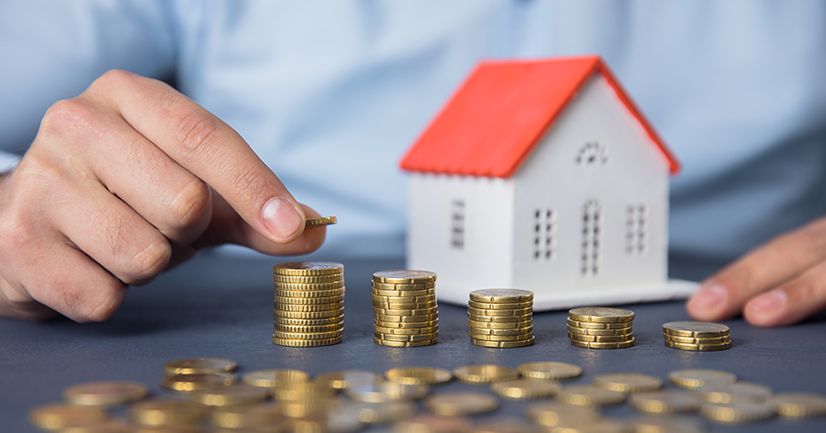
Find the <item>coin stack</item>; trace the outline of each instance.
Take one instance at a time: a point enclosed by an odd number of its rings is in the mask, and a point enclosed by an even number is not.
[[[515,289],[486,289],[470,292],[468,304],[468,329],[471,342],[478,346],[494,348],[509,348],[529,346],[535,343],[532,324],[533,304],[533,295],[531,291]]]
[[[344,291],[343,264],[324,262],[294,262],[281,264],[274,267],[274,322],[273,343],[284,346],[299,347],[313,347],[330,345],[340,343],[343,337]]]
[[[435,292],[436,274],[432,272],[412,270],[379,271],[373,274],[372,291],[372,300],[374,312],[374,342],[379,345],[393,347],[415,347],[436,344],[438,336],[438,310]]]
[[[625,309],[602,307],[582,307],[569,310],[567,325],[568,336],[572,345],[579,347],[593,349],[615,349],[631,347],[635,344],[635,338],[633,334],[633,328],[634,312]]]
[[[665,345],[672,348],[691,351],[710,351],[725,350],[731,347],[732,343],[729,327],[723,324],[703,322],[687,321],[680,321],[678,322],[668,322],[663,325],[663,333]]]

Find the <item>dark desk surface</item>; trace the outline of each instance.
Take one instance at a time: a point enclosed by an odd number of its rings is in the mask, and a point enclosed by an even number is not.
[[[121,310],[107,323],[80,325],[62,319],[40,324],[0,319],[0,431],[20,433],[36,431],[27,422],[27,413],[33,406],[59,401],[64,387],[83,381],[126,379],[150,384],[157,393],[164,363],[170,359],[199,356],[216,356],[236,359],[243,371],[266,368],[302,368],[314,374],[348,368],[381,371],[399,365],[426,365],[450,368],[471,363],[499,363],[511,366],[533,360],[557,360],[578,364],[586,370],[581,382],[600,372],[638,371],[664,377],[671,369],[705,367],[733,371],[743,379],[763,383],[779,391],[826,391],[826,321],[818,321],[781,329],[756,329],[739,320],[729,322],[736,345],[729,351],[696,353],[668,349],[662,345],[661,323],[686,318],[681,302],[629,306],[638,314],[635,323],[636,347],[605,352],[570,347],[565,336],[565,312],[535,314],[537,345],[528,348],[496,350],[471,346],[466,337],[464,308],[440,305],[440,344],[412,349],[395,349],[375,346],[371,340],[372,324],[369,296],[370,275],[373,271],[400,267],[398,262],[346,263],[347,294],[345,339],[341,345],[308,349],[282,348],[271,344],[272,316],[271,260],[244,260],[204,256],[164,276],[148,286],[133,288]],[[743,427],[708,425],[710,431],[789,432],[826,431],[826,419],[797,422],[779,420]],[[525,403],[505,402],[498,413],[519,414]],[[625,406],[605,409],[606,416],[631,417],[632,411]],[[448,388],[470,387],[453,382]]]

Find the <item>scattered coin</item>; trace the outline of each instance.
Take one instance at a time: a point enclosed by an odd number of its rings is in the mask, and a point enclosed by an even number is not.
[[[235,383],[235,375],[226,373],[194,373],[190,374],[179,374],[164,377],[160,384],[164,388],[180,392],[188,392],[232,385]]]
[[[622,403],[626,397],[624,393],[609,390],[590,385],[574,385],[563,388],[557,395],[557,400],[566,404],[578,406],[593,406],[612,405]]]
[[[425,384],[430,385],[448,382],[452,379],[453,375],[449,370],[429,367],[401,367],[388,370],[385,375],[390,381],[408,384]]]
[[[244,384],[203,390],[194,392],[190,394],[190,398],[194,401],[210,407],[237,406],[240,405],[249,405],[262,402],[267,399],[268,395],[266,390],[256,387]]]
[[[498,418],[488,419],[477,423],[473,426],[472,433],[539,433],[539,428],[535,425],[533,425],[518,417],[496,417]]]
[[[479,364],[477,365],[470,365],[459,367],[453,370],[453,374],[459,381],[470,383],[489,383],[515,379],[519,376],[515,369],[493,364]]]
[[[671,372],[668,377],[670,382],[677,386],[688,389],[695,389],[714,384],[717,385],[734,384],[737,380],[736,375],[725,371],[706,369],[685,369]]]
[[[305,229],[313,227],[321,226],[332,225],[337,223],[337,217],[333,216],[327,216],[325,217],[313,218],[309,218],[305,220]]]
[[[711,384],[701,387],[696,390],[706,402],[719,404],[745,402],[764,402],[770,399],[772,395],[772,391],[769,387],[759,384],[747,382],[736,382],[732,384]]]
[[[207,409],[203,406],[197,404],[190,401],[182,400],[163,399],[161,400],[150,400],[136,403],[130,406],[129,413],[133,421],[138,424],[148,426],[159,426],[163,427],[172,426],[193,426],[198,425],[207,414]]]
[[[703,433],[704,431],[697,422],[693,420],[670,417],[657,416],[655,417],[649,417],[634,419],[632,425],[635,433]]]
[[[371,403],[381,403],[391,401],[400,401],[417,400],[425,397],[429,392],[429,385],[421,383],[417,384],[409,384],[387,381],[378,381],[366,383],[352,384],[346,388],[346,392],[349,397],[356,401]]]
[[[277,404],[269,403],[262,403],[249,405],[221,407],[214,407],[210,413],[210,418],[211,424],[215,427],[229,429],[252,429],[264,426],[271,426],[281,424],[283,419],[280,408]]]
[[[695,412],[700,408],[702,401],[697,395],[685,391],[673,390],[665,390],[661,391],[643,392],[632,394],[629,399],[629,404],[634,408],[645,413],[656,414],[665,414],[686,413]]]
[[[544,402],[533,404],[527,407],[526,416],[538,424],[542,426],[554,428],[555,427],[569,425],[576,423],[598,421],[601,417],[600,413],[593,407],[585,406],[575,406],[554,402]]]
[[[549,361],[547,362],[533,362],[521,364],[517,367],[518,373],[524,377],[535,379],[544,379],[557,380],[568,379],[580,376],[582,373],[582,368],[576,365],[567,363]]]
[[[165,372],[167,376],[185,374],[216,373],[229,373],[234,372],[237,368],[237,363],[231,360],[222,358],[216,358],[202,357],[198,358],[181,359],[168,362],[165,366]]]
[[[92,426],[103,423],[107,419],[107,415],[103,408],[92,406],[82,406],[66,404],[54,404],[38,407],[32,410],[29,415],[30,421],[36,426],[44,430],[61,430],[66,428],[79,426],[84,427]]]
[[[392,429],[392,433],[480,433],[478,429],[474,429],[473,425],[464,418],[423,414],[395,423]]]
[[[95,382],[80,384],[68,387],[63,394],[65,400],[70,403],[78,405],[91,406],[117,406],[144,398],[148,393],[146,386],[140,383],[128,381],[106,381],[104,382]]]
[[[345,390],[352,384],[376,383],[382,381],[382,377],[375,373],[363,370],[345,370],[339,371],[325,373],[316,377],[315,382],[324,384],[335,390]]]
[[[710,420],[721,423],[734,424],[753,422],[767,419],[776,415],[776,409],[772,404],[765,402],[739,402],[741,403],[719,404],[715,404],[707,403],[702,406],[700,412],[703,416]]]
[[[815,393],[778,393],[771,399],[771,403],[776,407],[778,414],[784,417],[796,418],[826,416],[826,396]]]
[[[405,401],[392,401],[394,402],[376,403],[365,403],[355,406],[356,413],[358,413],[358,417],[361,422],[369,424],[375,424],[401,420],[412,417],[416,411],[415,404]]]
[[[625,393],[647,391],[653,391],[661,388],[663,384],[662,380],[653,376],[636,373],[615,373],[611,374],[605,374],[596,376],[593,381],[595,386],[613,391]]]
[[[539,379],[520,378],[510,380],[495,382],[491,384],[491,390],[501,397],[512,399],[529,399],[551,397],[557,394],[563,387],[554,381]]]
[[[455,416],[479,414],[493,411],[498,407],[499,403],[496,398],[488,394],[472,392],[447,392],[432,396],[426,399],[424,403],[427,408],[435,414],[445,416]]]

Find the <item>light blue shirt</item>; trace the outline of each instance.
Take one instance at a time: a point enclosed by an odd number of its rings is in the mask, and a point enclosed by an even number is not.
[[[702,260],[715,267],[775,235],[823,215],[826,198],[826,3],[819,1],[673,1],[383,0],[204,1],[4,0],[0,8],[0,149],[20,155],[35,136],[40,117],[52,102],[76,95],[106,69],[119,68],[173,81],[178,88],[238,130],[299,199],[325,214],[336,214],[342,223],[332,229],[321,254],[336,257],[401,257],[404,251],[406,182],[397,161],[479,59],[535,57],[595,53],[602,55],[684,166],[673,180],[670,229],[672,256],[678,261]]]

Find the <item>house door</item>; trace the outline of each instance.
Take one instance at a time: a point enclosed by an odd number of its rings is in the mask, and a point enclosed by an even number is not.
[[[592,277],[598,275],[600,270],[601,254],[601,246],[602,218],[601,207],[597,200],[593,199],[589,199],[584,204],[582,208],[581,256],[581,276],[586,277]]]

